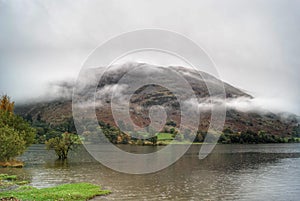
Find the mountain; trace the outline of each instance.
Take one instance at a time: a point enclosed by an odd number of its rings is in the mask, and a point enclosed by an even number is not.
[[[250,130],[254,132],[264,131],[269,134],[283,137],[292,135],[298,123],[297,117],[291,114],[287,115],[281,115],[267,111],[262,108],[243,108],[238,106],[241,104],[246,104],[252,101],[254,97],[242,90],[228,84],[207,73],[203,72],[199,73],[193,69],[177,66],[170,66],[166,67],[153,65],[142,63],[127,63],[120,65],[115,65],[104,72],[103,68],[94,68],[86,71],[86,80],[94,82],[102,76],[96,87],[96,114],[99,121],[116,126],[112,113],[111,106],[111,101],[113,90],[115,93],[114,98],[121,100],[125,96],[129,96],[129,86],[136,83],[137,87],[140,80],[154,79],[160,81],[167,85],[179,90],[187,107],[192,111],[198,106],[201,110],[199,130],[205,132],[208,128],[211,116],[210,108],[212,104],[218,104],[219,99],[214,94],[210,95],[207,83],[209,83],[211,89],[217,90],[221,82],[225,86],[226,102],[227,107],[226,118],[224,129],[229,129],[235,133]],[[146,126],[150,124],[149,109],[154,105],[160,105],[166,108],[167,122],[175,122],[175,125],[180,125],[180,105],[174,93],[166,87],[154,84],[150,84],[138,88],[132,95],[130,99],[130,115],[133,122],[140,126]],[[33,121],[38,119],[49,124],[54,127],[63,124],[72,118],[72,98],[66,98],[25,104],[17,106],[15,112],[23,117],[33,119]],[[181,78],[185,80],[194,92],[197,99],[192,99],[182,88],[182,83]],[[80,93],[84,96],[88,97],[95,91],[91,86],[87,84]],[[85,102],[87,108],[90,102]],[[174,79],[178,74],[180,78]],[[139,70],[134,71],[134,69],[143,69]]]

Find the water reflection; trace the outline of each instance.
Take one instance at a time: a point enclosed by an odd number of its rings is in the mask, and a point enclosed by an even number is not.
[[[199,145],[193,145],[185,156],[168,168],[156,173],[144,175],[131,175],[119,173],[111,170],[101,165],[88,154],[83,147],[76,151],[71,153],[70,159],[66,161],[56,161],[54,153],[46,151],[42,145],[35,145],[20,158],[26,162],[26,167],[22,169],[0,169],[0,173],[5,173],[16,174],[31,180],[31,185],[41,188],[55,185],[63,183],[82,182],[89,182],[101,185],[106,189],[113,190],[112,194],[106,197],[98,197],[93,200],[212,200],[296,200],[300,195],[300,144],[276,144],[272,145],[218,145],[215,149],[213,153],[203,160],[198,159]],[[122,149],[130,149],[131,152],[138,152],[142,147],[129,146],[125,145]],[[150,151],[151,147],[144,148]]]

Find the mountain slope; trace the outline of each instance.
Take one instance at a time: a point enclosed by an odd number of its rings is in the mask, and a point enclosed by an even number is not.
[[[175,66],[167,67],[155,66],[142,63],[126,63],[126,64],[114,66],[104,73],[101,80],[99,81],[96,93],[96,112],[98,120],[112,125],[116,126],[111,109],[111,102],[112,94],[114,89],[119,99],[128,93],[128,85],[146,76],[158,79],[170,84],[176,88],[180,88],[182,83],[173,81],[170,75],[175,72],[184,78],[192,88],[198,100],[188,99],[191,97],[184,97],[186,103],[191,110],[195,107],[199,107],[201,111],[199,130],[205,132],[208,128],[211,116],[210,105],[212,99],[218,101],[217,97],[210,96],[206,83],[210,83],[211,88],[217,87],[221,81],[207,73],[201,72],[201,76],[195,70],[187,68]],[[248,109],[247,112],[231,106],[227,108],[226,120],[224,128],[228,128],[234,132],[239,132],[249,130],[254,132],[263,131],[273,135],[282,136],[291,136],[294,129],[298,122],[295,116],[291,116],[288,118],[282,118],[281,116],[268,111],[260,111]],[[180,123],[180,106],[173,92],[162,86],[151,84],[139,88],[131,97],[130,102],[130,114],[134,123],[140,126],[146,126],[150,123],[149,114],[149,109],[154,105],[160,105],[166,108],[167,117],[167,121],[174,121],[178,127]],[[34,120],[38,118],[54,126],[64,123],[72,118],[72,99],[55,100],[48,102],[46,101],[39,103],[16,106],[16,112],[25,118],[29,116]],[[223,83],[225,88],[227,102],[236,101],[243,101],[252,100],[252,96],[226,83]],[[102,72],[102,68],[90,69],[89,73],[93,78],[88,77],[87,79],[95,79],[99,78]],[[143,68],[147,70],[140,72],[131,74],[131,78],[120,83],[123,77],[136,68]],[[83,90],[83,94],[94,90]]]

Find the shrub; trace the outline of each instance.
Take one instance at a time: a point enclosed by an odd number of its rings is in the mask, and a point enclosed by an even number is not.
[[[76,145],[80,144],[80,139],[78,135],[73,134],[65,132],[59,137],[52,138],[45,142],[47,150],[54,150],[59,159],[67,159],[68,154],[70,150],[72,150]]]
[[[6,125],[4,127],[0,127],[0,161],[4,161],[4,162],[8,161],[17,156],[22,154],[26,149],[25,143],[26,145],[26,143],[22,137],[20,137],[19,133]]]
[[[10,98],[5,94],[0,100],[0,160],[5,162],[10,160],[22,154],[26,149],[28,147],[33,143],[36,133],[35,129],[31,128],[29,124],[24,120],[20,117],[14,114],[13,111],[14,106],[14,102],[10,102]]]

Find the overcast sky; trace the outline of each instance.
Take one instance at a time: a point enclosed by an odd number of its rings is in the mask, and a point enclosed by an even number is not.
[[[299,88],[300,84],[300,1],[285,0],[245,1],[240,0],[232,1],[202,1],[196,0],[182,1],[141,0],[71,1],[53,0],[28,1],[0,0],[0,93],[8,93],[15,101],[22,101],[31,98],[41,96],[50,82],[75,78],[78,74],[84,60],[93,49],[108,39],[121,33],[144,28],[156,28],[165,29],[183,34],[194,41],[208,52],[217,65],[220,77],[225,81],[237,87],[245,90],[260,100],[270,109],[274,108],[300,114],[300,92]]]

